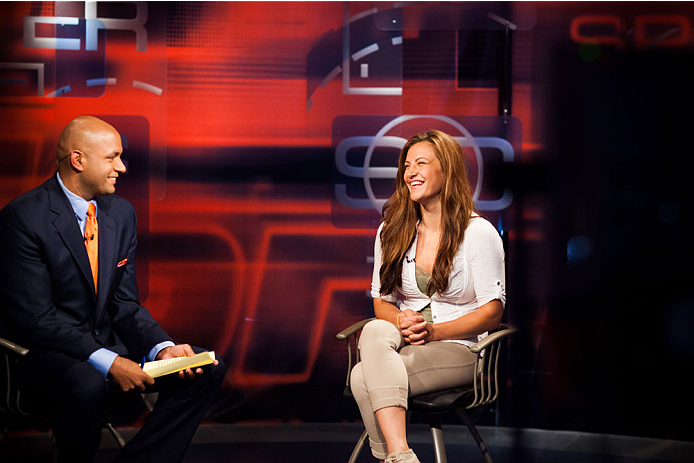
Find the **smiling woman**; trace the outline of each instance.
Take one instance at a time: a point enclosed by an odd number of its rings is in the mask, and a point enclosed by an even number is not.
[[[447,288],[447,275],[474,210],[474,204],[466,165],[461,146],[449,135],[436,129],[412,136],[402,149],[398,162],[398,171],[394,193],[385,204],[383,210],[382,242],[383,246],[383,264],[380,271],[381,285],[384,293],[390,293],[401,284],[400,272],[402,259],[418,233],[429,242],[432,235],[441,234],[441,240],[435,239],[434,253],[438,262],[432,273],[432,284],[438,291]],[[410,180],[422,181],[412,191]],[[417,258],[424,259],[418,251]]]
[[[419,463],[406,441],[406,410],[409,394],[415,395],[471,384],[475,358],[468,347],[499,326],[505,301],[504,253],[500,237],[492,225],[475,213],[462,147],[452,137],[436,129],[411,137],[400,153],[395,191],[383,208],[383,220],[376,237],[371,294],[377,319],[365,324],[359,343],[361,361],[352,369],[351,386],[369,436],[372,452],[377,459],[387,462]],[[405,297],[400,306],[396,306],[398,293]]]

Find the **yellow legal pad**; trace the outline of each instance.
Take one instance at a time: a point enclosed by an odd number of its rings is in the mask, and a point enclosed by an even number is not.
[[[193,369],[204,365],[211,364],[215,359],[215,355],[214,351],[206,351],[190,357],[179,357],[155,361],[145,363],[142,369],[152,377],[155,378],[180,371],[189,368]]]

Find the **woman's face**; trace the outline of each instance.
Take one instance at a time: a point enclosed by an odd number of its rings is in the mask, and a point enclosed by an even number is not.
[[[433,200],[438,201],[441,190],[444,183],[444,174],[440,163],[434,151],[433,145],[427,142],[420,142],[411,146],[407,154],[404,166],[404,180],[409,190],[411,199],[416,202],[425,205]]]

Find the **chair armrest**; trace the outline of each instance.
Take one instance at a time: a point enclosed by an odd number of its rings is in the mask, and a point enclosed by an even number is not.
[[[337,339],[346,341],[348,356],[347,375],[346,377],[344,395],[351,395],[350,380],[352,368],[360,359],[359,349],[356,347],[357,333],[370,321],[376,318],[371,318],[369,319],[365,319],[355,323],[349,327],[343,330],[336,335]],[[354,335],[355,347],[352,347],[351,338]],[[354,351],[354,357],[353,354],[353,349]]]
[[[358,322],[343,330],[336,335],[337,339],[344,340],[348,338],[349,336],[353,335],[362,329],[366,323],[375,319],[375,317],[373,318],[365,319]]]
[[[474,353],[478,353],[482,351],[493,343],[517,331],[516,327],[506,324],[501,324],[498,330],[491,333],[483,339],[469,348]]]
[[[25,356],[29,351],[29,350],[10,341],[0,337],[0,347],[10,351],[21,356]]]

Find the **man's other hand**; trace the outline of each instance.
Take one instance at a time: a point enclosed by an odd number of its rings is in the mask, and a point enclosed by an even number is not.
[[[118,387],[121,391],[129,391],[135,389],[144,391],[147,385],[153,385],[155,381],[151,376],[144,372],[138,364],[124,357],[117,356],[110,367],[108,374],[111,379]]]
[[[180,344],[178,345],[170,346],[163,349],[156,355],[156,360],[161,360],[179,357],[187,357],[194,356],[195,353],[189,344]],[[188,369],[177,372],[179,379],[190,379],[195,377],[195,375],[200,375],[204,372],[202,368],[196,368],[195,371]],[[212,365],[218,365],[219,362],[215,359]]]

